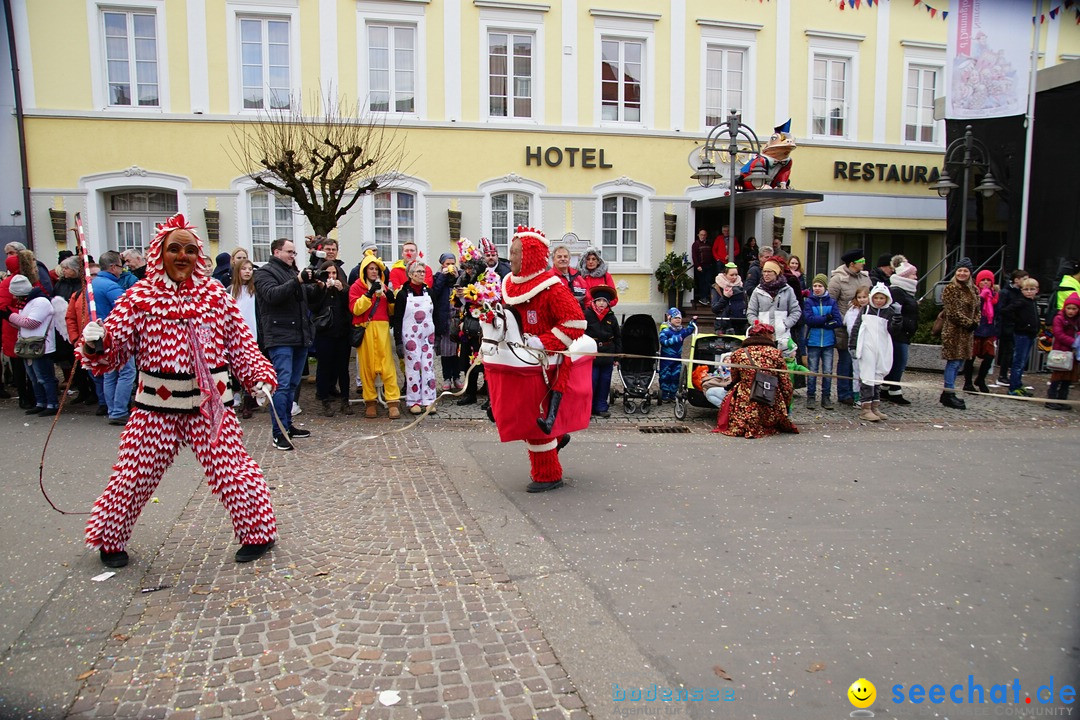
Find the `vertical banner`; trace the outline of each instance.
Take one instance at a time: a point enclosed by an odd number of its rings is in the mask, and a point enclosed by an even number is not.
[[[1001,117],[1024,114],[1027,107],[1030,60],[1030,27],[1032,20],[1032,8],[1029,0],[953,0],[954,6],[947,19],[948,29],[946,72],[946,119],[963,119]]]

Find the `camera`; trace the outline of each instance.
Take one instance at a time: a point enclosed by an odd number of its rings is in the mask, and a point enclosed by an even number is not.
[[[377,292],[382,289],[382,283],[378,280],[374,280],[371,284],[370,288],[372,292]]]
[[[319,279],[314,270],[310,268],[306,268],[300,272],[300,279],[302,283],[309,284],[317,283]]]

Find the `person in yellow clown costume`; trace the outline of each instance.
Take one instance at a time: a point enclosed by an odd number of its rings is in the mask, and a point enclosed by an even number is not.
[[[387,404],[389,419],[400,418],[399,398],[400,394],[396,366],[391,347],[390,322],[394,310],[392,294],[388,293],[382,281],[385,269],[381,260],[368,250],[360,264],[359,278],[350,286],[349,306],[353,314],[353,325],[366,327],[363,341],[357,351],[357,362],[362,383],[366,418],[377,418],[377,399],[375,376],[382,375],[384,398]]]

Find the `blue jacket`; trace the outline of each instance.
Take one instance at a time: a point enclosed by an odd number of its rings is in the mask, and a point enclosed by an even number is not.
[[[662,356],[667,357],[677,358],[681,357],[683,345],[685,338],[697,331],[696,324],[692,322],[677,329],[667,323],[662,323],[660,331],[659,338]]]
[[[807,340],[807,346],[817,348],[834,347],[836,343],[834,329],[843,325],[843,321],[836,300],[827,293],[821,296],[812,295],[804,300],[803,317],[809,329]]]
[[[92,286],[98,318],[103,321],[112,310],[117,299],[125,292],[126,288],[120,283],[119,278],[108,271],[101,271],[92,278]]]

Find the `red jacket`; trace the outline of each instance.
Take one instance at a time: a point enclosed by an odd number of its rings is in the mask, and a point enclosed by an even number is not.
[[[721,266],[728,261],[727,248],[727,237],[720,233],[715,239],[713,243],[712,250],[713,256],[717,263]],[[740,254],[740,245],[738,239],[733,237],[733,250],[736,257]]]

